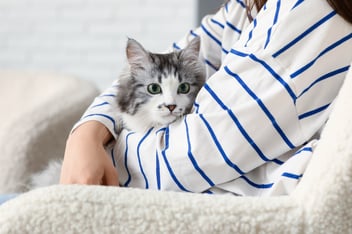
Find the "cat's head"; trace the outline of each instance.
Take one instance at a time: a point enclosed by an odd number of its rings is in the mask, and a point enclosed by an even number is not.
[[[181,116],[190,112],[197,94],[205,82],[205,75],[204,64],[199,60],[200,38],[194,38],[185,49],[165,54],[160,54],[152,53],[144,49],[142,45],[133,39],[128,39],[126,52],[129,68],[120,78],[119,82],[117,98],[118,104],[121,110],[133,117],[134,115],[143,116],[143,121],[146,121],[145,125],[156,126],[165,125],[172,122]]]

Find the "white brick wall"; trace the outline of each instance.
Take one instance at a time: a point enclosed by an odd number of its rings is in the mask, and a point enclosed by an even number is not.
[[[102,89],[108,86],[119,73],[125,60],[124,49],[127,36],[135,38],[152,51],[161,51],[167,48],[176,40],[183,36],[187,31],[195,26],[197,1],[192,0],[58,0],[0,0],[0,69],[8,69],[40,71],[42,70],[62,73],[79,77],[93,81]]]

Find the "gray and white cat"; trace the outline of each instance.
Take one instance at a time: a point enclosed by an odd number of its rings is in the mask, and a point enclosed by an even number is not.
[[[117,96],[118,107],[122,110],[122,119],[124,127],[133,131],[144,131],[152,127],[158,127],[169,124],[190,111],[193,105],[196,95],[205,82],[205,73],[203,65],[199,58],[200,39],[195,37],[185,49],[165,54],[157,54],[146,51],[136,40],[129,39],[127,43],[126,52],[129,66],[126,72],[119,77],[119,82]]]
[[[203,62],[199,60],[200,38],[195,38],[189,43],[187,47],[181,50],[163,54],[152,53],[144,49],[142,45],[133,39],[128,39],[126,50],[128,65],[118,79],[116,102],[117,106],[121,115],[121,121],[120,126],[132,131],[145,131],[153,127],[161,127],[170,124],[191,111],[195,99],[198,92],[204,84],[206,78]],[[59,180],[62,162],[58,161],[51,161],[45,170],[32,176],[30,188],[34,188],[57,184]]]

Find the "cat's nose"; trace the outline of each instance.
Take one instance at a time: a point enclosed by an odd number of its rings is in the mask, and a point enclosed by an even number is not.
[[[166,105],[166,106],[169,110],[171,113],[176,107],[176,105]]]

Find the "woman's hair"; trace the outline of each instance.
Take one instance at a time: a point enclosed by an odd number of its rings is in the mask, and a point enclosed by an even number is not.
[[[350,0],[327,0],[327,1],[334,10],[347,21],[350,23],[352,23],[352,1]]]
[[[327,1],[334,10],[342,17],[347,21],[352,24],[352,1],[350,0],[327,0]],[[247,15],[251,21],[253,19],[250,13],[253,7],[255,6],[257,10],[260,10],[264,5],[267,1],[268,0],[252,0],[254,1],[244,0],[246,1],[247,9]]]

